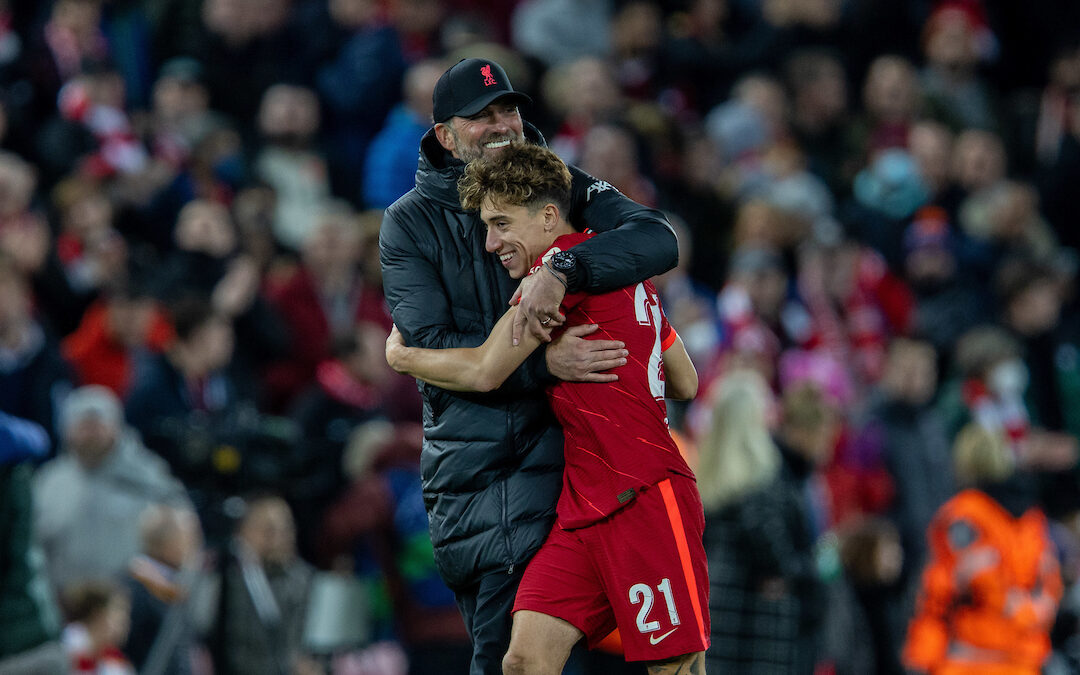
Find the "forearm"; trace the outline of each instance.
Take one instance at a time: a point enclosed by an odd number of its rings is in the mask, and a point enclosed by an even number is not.
[[[385,297],[390,307],[394,322],[408,345],[430,349],[473,348],[484,343],[490,327],[479,311],[466,311],[453,307],[447,284],[453,283],[440,269],[440,251],[436,242],[426,235],[422,228],[409,227],[389,209],[384,220],[380,236],[380,249]],[[534,393],[549,380],[542,356],[538,355],[508,377],[500,390],[510,396]]]
[[[477,348],[429,349],[403,346],[391,349],[388,353],[388,363],[397,372],[406,374],[438,387],[453,391],[486,391],[480,377],[480,357]]]
[[[570,291],[586,290],[591,293],[608,292],[624,286],[636,284],[673,268],[678,260],[677,237],[662,212],[641,205],[623,195],[604,181],[600,181],[572,165],[573,197],[570,220],[578,229],[587,226],[597,232],[598,236],[575,247],[574,251],[579,261],[578,281]]]
[[[515,310],[511,308],[496,325],[484,344],[474,348],[425,349],[396,344],[387,349],[387,362],[398,372],[405,373],[446,390],[486,392],[498,388],[540,344],[538,340],[529,336],[516,346],[511,344],[510,331]]]
[[[690,400],[696,396],[699,383],[696,369],[690,358],[680,337],[676,336],[675,341],[668,349],[663,352],[663,360],[665,379],[665,388],[667,397],[677,400]]]
[[[673,268],[678,261],[678,249],[676,236],[659,212],[649,210],[629,214],[627,219],[618,228],[605,232],[576,246],[574,250],[581,267],[579,283],[580,289],[593,293],[609,292],[622,287],[640,283]]]

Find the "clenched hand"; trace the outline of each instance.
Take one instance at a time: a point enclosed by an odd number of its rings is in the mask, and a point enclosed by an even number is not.
[[[542,342],[551,342],[551,330],[564,323],[565,317],[559,311],[566,289],[552,273],[546,270],[541,270],[524,278],[510,302],[511,305],[518,304],[518,312],[514,319],[512,330],[513,345],[517,345],[523,334],[523,329],[527,326],[529,331]]]

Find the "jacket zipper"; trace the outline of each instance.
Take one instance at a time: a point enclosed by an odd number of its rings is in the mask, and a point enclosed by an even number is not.
[[[512,576],[514,569],[513,550],[511,544],[509,516],[508,491],[508,485],[505,480],[501,483],[502,497],[502,526],[509,564],[507,574]]]

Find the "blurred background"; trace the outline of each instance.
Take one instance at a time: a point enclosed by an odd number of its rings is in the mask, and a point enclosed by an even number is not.
[[[894,673],[1010,662],[1021,672],[1080,673],[1080,472],[1080,313],[1076,312],[1080,198],[1080,3],[1061,0],[0,0],[0,546],[0,672],[197,673],[462,673],[470,651],[452,596],[434,572],[419,485],[420,403],[414,383],[386,368],[382,345],[391,323],[382,295],[377,245],[382,210],[412,187],[419,140],[430,125],[432,87],[443,70],[467,55],[496,59],[535,104],[522,112],[562,157],[668,216],[680,235],[680,266],[656,280],[665,308],[702,374],[701,393],[690,405],[670,404],[673,431],[698,474],[707,513],[714,672]]]

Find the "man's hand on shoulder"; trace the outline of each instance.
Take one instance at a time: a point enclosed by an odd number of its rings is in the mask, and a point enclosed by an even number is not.
[[[590,382],[612,382],[618,380],[617,374],[603,372],[625,365],[628,353],[623,342],[611,340],[589,340],[583,338],[599,329],[596,324],[570,327],[546,349],[546,360],[549,372],[556,377],[565,381]]]
[[[523,279],[509,304],[518,306],[518,311],[515,317],[512,332],[513,345],[518,345],[526,327],[536,337],[542,342],[551,342],[551,330],[564,323],[565,318],[560,312],[560,306],[565,295],[566,287],[553,272],[545,268]]]

